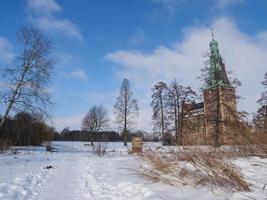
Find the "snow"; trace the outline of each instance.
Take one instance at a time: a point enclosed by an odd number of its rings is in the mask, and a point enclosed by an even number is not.
[[[133,169],[138,169],[138,160],[135,155],[128,154],[128,147],[123,147],[123,143],[108,143],[108,154],[102,157],[94,155],[91,151],[91,147],[82,142],[53,142],[53,146],[59,149],[59,153],[50,153],[46,152],[44,147],[14,147],[17,153],[13,155],[13,151],[0,155],[0,200],[7,200],[92,200],[157,200],[196,199],[200,200],[215,199],[267,199],[267,186],[263,189],[267,181],[267,159],[256,157],[235,159],[234,161],[241,169],[247,179],[252,184],[252,191],[248,193],[233,192],[225,191],[212,191],[205,187],[179,186],[172,186],[161,183],[154,183],[147,180],[135,173]],[[159,144],[146,143],[145,148],[156,148]],[[52,168],[46,169],[50,164]]]

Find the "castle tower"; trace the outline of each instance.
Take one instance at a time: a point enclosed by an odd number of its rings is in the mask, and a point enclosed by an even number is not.
[[[210,46],[209,71],[207,83],[206,87],[203,91],[204,95],[204,111],[206,128],[206,132],[207,144],[218,146],[222,144],[229,144],[233,143],[234,138],[232,132],[232,126],[237,118],[236,97],[235,93],[235,89],[230,83],[228,79],[224,63],[223,64],[222,58],[219,52],[218,43],[213,37]]]

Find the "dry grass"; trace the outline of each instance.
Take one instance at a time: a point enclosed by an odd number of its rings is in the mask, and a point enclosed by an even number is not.
[[[101,157],[102,156],[103,156],[107,153],[106,149],[107,151],[107,147],[108,143],[106,142],[98,142],[94,144],[92,149],[93,153]]]
[[[250,191],[249,184],[245,180],[238,167],[228,160],[221,157],[223,153],[221,150],[218,154],[218,151],[205,151],[200,148],[195,147],[193,148],[184,149],[180,148],[170,154],[160,152],[152,151],[146,151],[141,157],[140,167],[138,173],[147,178],[154,181],[159,181],[174,185],[182,184],[183,185],[204,186],[208,186],[212,189],[219,188],[226,190],[243,191]]]

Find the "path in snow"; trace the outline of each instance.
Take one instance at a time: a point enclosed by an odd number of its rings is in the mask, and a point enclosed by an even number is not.
[[[122,200],[130,199],[135,200],[141,200],[153,194],[146,187],[144,181],[135,175],[128,174],[130,172],[129,168],[133,168],[136,164],[136,159],[132,156],[128,155],[124,149],[124,152],[118,153],[110,153],[108,156],[102,157],[95,156],[88,152],[76,152],[66,153],[60,156],[61,162],[55,166],[47,177],[42,183],[42,185],[38,190],[38,195],[33,195],[31,199],[36,200],[47,200],[54,199],[71,200],[75,199],[82,200],[107,200],[111,199]]]
[[[43,182],[42,186],[39,190],[38,194],[31,199],[42,200],[50,200],[54,199],[71,200],[77,199],[81,200],[86,199],[81,191],[81,182],[84,181],[80,179],[85,171],[85,167],[84,160],[89,159],[83,154],[73,153],[70,155],[65,155],[64,157],[58,165],[51,169],[49,176],[46,181]]]
[[[115,200],[124,200],[128,199],[135,200],[140,200],[148,197],[153,193],[146,187],[146,183],[134,174],[130,174],[129,168],[133,168],[136,164],[131,158],[129,163],[129,156],[113,156],[115,157],[101,158],[97,157],[87,163],[87,169],[84,175],[85,184],[84,189],[85,189],[84,193],[89,199],[102,200],[107,200],[111,199]]]

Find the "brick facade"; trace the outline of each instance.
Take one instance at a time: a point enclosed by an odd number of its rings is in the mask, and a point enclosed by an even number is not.
[[[196,110],[190,109],[190,106],[184,105],[184,115],[182,135],[181,139],[181,143],[185,145],[213,145],[214,143],[217,126],[218,126],[218,134],[219,132],[218,140],[219,144],[229,144],[234,143],[233,133],[232,135],[233,129],[232,124],[236,122],[237,118],[236,98],[235,91],[235,87],[225,86],[220,86],[212,88],[203,90],[204,102],[204,107]],[[216,105],[218,101],[219,105]],[[218,116],[216,115],[218,110]]]

